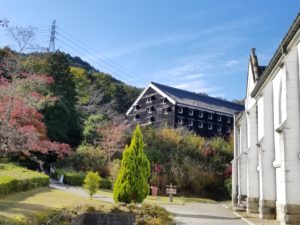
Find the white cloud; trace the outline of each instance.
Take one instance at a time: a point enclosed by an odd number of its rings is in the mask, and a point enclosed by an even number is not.
[[[239,62],[236,60],[230,60],[226,62],[225,61],[225,66],[228,67],[232,67],[238,64]]]

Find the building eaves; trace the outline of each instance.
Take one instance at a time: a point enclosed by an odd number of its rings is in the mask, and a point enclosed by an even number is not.
[[[292,25],[279,46],[276,51],[265,70],[264,71],[259,80],[258,80],[256,85],[251,93],[251,97],[254,98],[259,91],[260,89],[263,85],[267,78],[274,68],[281,56],[286,53],[287,49],[286,49],[294,37],[297,31],[299,30],[300,26],[300,13],[298,13],[298,14]]]

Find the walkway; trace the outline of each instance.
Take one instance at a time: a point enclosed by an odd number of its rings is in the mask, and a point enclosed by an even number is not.
[[[233,214],[230,210],[225,208],[219,204],[197,203],[190,203],[183,205],[161,205],[167,209],[167,210],[175,215],[175,223],[173,224],[180,225],[249,225],[238,217]],[[76,187],[65,185],[60,184],[54,181],[51,181],[50,187],[61,190],[88,197],[88,194],[80,187]],[[107,196],[96,194],[92,197],[101,201],[113,203],[113,199]]]
[[[175,224],[178,225],[249,225],[245,221],[234,215],[230,210],[225,208],[219,204],[197,203],[190,203],[183,205],[163,205],[167,210],[175,215]]]

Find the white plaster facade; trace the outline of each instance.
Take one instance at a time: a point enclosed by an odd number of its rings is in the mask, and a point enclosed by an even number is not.
[[[259,213],[261,218],[275,218],[283,224],[300,224],[300,15],[298,15],[267,67],[263,67],[259,66],[255,53],[255,49],[252,49],[249,62],[246,97],[245,100],[245,111],[235,117],[234,137],[235,137],[233,168],[233,204],[238,207],[244,208],[251,213]]]

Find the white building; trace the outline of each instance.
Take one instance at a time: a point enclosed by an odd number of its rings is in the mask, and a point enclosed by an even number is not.
[[[233,165],[233,204],[239,207],[243,207],[250,213],[259,213],[261,218],[275,218],[283,224],[300,224],[300,13],[297,17],[275,53],[267,67],[263,67],[259,66],[255,53],[255,49],[252,49],[249,61],[247,87],[245,102],[245,111],[235,117],[235,125],[234,129],[235,141],[235,145]]]

